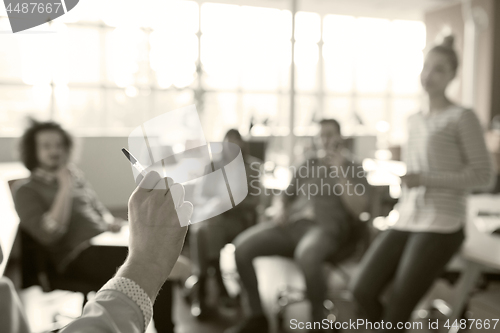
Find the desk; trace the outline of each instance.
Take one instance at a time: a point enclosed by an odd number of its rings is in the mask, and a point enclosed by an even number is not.
[[[108,231],[94,237],[90,241],[91,246],[117,246],[128,247],[129,233],[130,233],[128,224],[121,228],[120,232],[114,233]]]
[[[458,292],[456,296],[452,312],[449,318],[451,325],[455,320],[459,319],[465,308],[478,279],[482,273],[496,272],[500,273],[500,236],[480,232],[477,228],[474,221],[477,217],[478,210],[489,212],[496,212],[500,211],[500,196],[488,194],[470,196],[468,204],[468,220],[466,224],[466,240],[461,250],[461,254],[465,261],[465,269],[456,288]],[[457,328],[452,328],[448,333],[453,333],[457,332]]]
[[[114,246],[128,247],[129,241],[129,236],[130,232],[129,225],[124,225],[118,233],[113,233],[108,231],[94,237],[90,241],[91,246],[99,246],[116,247]],[[191,264],[189,259],[181,255],[176,262],[169,276],[169,280],[180,280],[184,281],[190,276],[191,272]]]
[[[469,212],[468,216],[469,222],[466,227],[467,235],[467,239],[462,250],[462,253],[465,258],[496,269],[500,269],[500,236],[484,233],[479,231],[474,221],[477,217],[479,211],[494,213],[500,213],[500,195],[484,194],[471,196],[468,203]]]

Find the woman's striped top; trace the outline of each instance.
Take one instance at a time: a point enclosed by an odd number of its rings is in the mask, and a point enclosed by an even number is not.
[[[466,196],[471,190],[483,188],[493,185],[494,180],[493,163],[486,146],[481,126],[477,117],[473,111],[458,106],[452,105],[442,112],[425,114],[419,112],[409,117],[408,122],[409,135],[407,143],[403,148],[403,161],[407,164],[407,173],[420,173],[422,186],[409,189],[403,186],[401,198],[396,208],[399,213],[399,220],[392,226],[395,230],[418,231],[448,233],[459,230],[463,225],[466,219]]]

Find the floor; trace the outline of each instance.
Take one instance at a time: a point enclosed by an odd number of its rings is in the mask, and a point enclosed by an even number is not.
[[[21,296],[26,308],[27,314],[34,332],[40,332],[51,328],[51,322],[54,318],[63,323],[78,315],[83,298],[81,294],[60,291],[44,294],[36,286],[22,292]],[[285,285],[299,289],[303,289],[303,280],[295,265],[289,260],[274,258],[258,258],[255,263],[260,283],[260,291],[267,314],[275,313],[277,304],[276,297],[279,290]],[[190,315],[189,307],[178,287],[175,293],[175,320],[177,333],[219,333],[243,319],[243,311],[239,308],[225,309],[213,314],[209,321],[198,321]],[[345,280],[340,273],[330,272],[330,283],[329,290],[335,291],[329,295],[335,305],[332,312],[340,322],[348,321],[356,318],[354,307],[348,296]],[[491,319],[500,318],[500,304],[494,302],[500,299],[500,284],[494,282],[491,290],[471,300],[471,307],[474,313],[467,314],[476,318]],[[293,318],[299,322],[307,322],[309,309],[307,301],[288,306],[284,316],[282,332],[305,332],[305,330],[291,329],[290,322]],[[454,290],[446,281],[438,281],[419,306],[419,310],[414,314],[424,315],[422,308],[427,308],[428,300],[433,298],[452,299]],[[414,321],[422,326],[408,332],[431,333],[447,332],[442,326],[445,317],[433,311],[431,321],[427,318]],[[439,317],[442,328],[436,329],[429,329],[429,322],[435,322]],[[276,319],[274,315],[270,315],[273,332],[278,332]],[[209,295],[209,301],[213,304],[217,298],[213,295]],[[359,333],[370,332],[365,329],[358,329]],[[345,271],[351,271],[354,267],[346,267]],[[154,333],[154,329],[150,327],[148,333]],[[212,292],[217,288],[211,287]],[[342,331],[353,331],[349,329]]]

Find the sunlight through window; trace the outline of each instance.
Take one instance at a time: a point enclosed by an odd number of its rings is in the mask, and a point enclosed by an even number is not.
[[[3,46],[10,51],[0,54],[0,101],[5,105],[0,120],[8,126],[0,129],[0,136],[16,130],[30,111],[42,118],[51,117],[69,126],[81,128],[83,133],[109,134],[108,128],[118,128],[125,131],[151,116],[192,103],[199,104],[208,139],[220,139],[226,129],[237,127],[243,134],[264,135],[287,135],[289,131],[290,109],[290,81],[292,45],[292,13],[286,9],[232,4],[174,0],[111,0],[107,1],[87,0],[79,3],[69,14],[34,29],[38,31],[54,31],[58,33],[3,35]],[[426,38],[425,24],[418,21],[394,20],[298,11],[295,17],[295,87],[295,135],[306,136],[313,134],[315,121],[323,117],[333,117],[340,121],[346,135],[376,131],[375,124],[382,121],[390,123],[390,136],[396,142],[402,141],[406,116],[417,108],[421,90],[419,80]],[[0,18],[0,29],[11,29],[7,19]],[[137,109],[146,110],[138,116]]]

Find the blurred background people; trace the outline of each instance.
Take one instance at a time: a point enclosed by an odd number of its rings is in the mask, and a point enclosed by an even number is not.
[[[251,187],[250,182],[256,179],[259,183],[261,161],[249,154],[247,144],[236,129],[230,129],[225,135],[223,141],[237,145],[241,150],[244,162],[247,180],[248,194],[244,200],[235,207],[221,214],[201,223],[193,224],[190,229],[190,246],[193,269],[193,275],[187,283],[192,290],[191,301],[191,314],[201,319],[206,318],[208,307],[206,300],[207,292],[207,279],[210,266],[215,269],[215,276],[218,283],[219,293],[227,301],[228,294],[221,278],[219,259],[221,249],[243,231],[256,223],[257,219],[257,213],[256,209],[259,202],[259,193],[255,191],[255,186]],[[226,191],[226,183],[214,183],[207,180],[201,186],[197,200],[212,211],[217,212],[222,204],[221,199],[218,194]],[[231,162],[229,151],[232,147],[223,147],[221,165],[226,165]]]
[[[400,217],[390,229],[382,232],[373,243],[360,264],[360,271],[352,283],[352,292],[365,316],[372,321],[391,322],[395,328],[397,322],[408,321],[415,306],[443,270],[446,264],[464,241],[464,225],[466,221],[466,197],[471,190],[487,187],[493,184],[493,168],[479,121],[474,112],[451,101],[446,94],[446,89],[455,77],[458,69],[458,57],[453,46],[453,37],[448,35],[441,44],[435,46],[427,53],[421,75],[421,83],[426,93],[427,101],[422,110],[408,118],[409,135],[408,142],[403,148],[403,160],[406,164],[407,172],[402,178],[403,192],[397,207]],[[387,303],[381,304],[382,291],[391,282],[392,288]]]
[[[224,247],[218,260],[220,247],[246,227],[245,221],[263,221],[277,194],[290,184],[290,169],[315,156],[314,139],[321,127],[334,128],[334,123],[319,125],[319,119],[336,119],[342,127],[342,145],[361,161],[375,193],[366,223],[373,234],[394,227],[374,244],[375,250],[386,236],[408,231],[408,241],[398,237],[394,242],[407,255],[415,232],[413,221],[433,236],[454,238],[454,243],[440,242],[452,253],[459,242],[458,227],[451,219],[464,219],[462,206],[480,162],[466,160],[467,136],[479,141],[478,118],[483,128],[491,127],[488,146],[500,166],[500,99],[497,92],[500,86],[499,17],[500,3],[494,0],[468,1],[333,0],[234,1],[152,0],[145,7],[139,0],[121,1],[119,11],[113,1],[85,0],[57,19],[21,33],[0,33],[0,182],[8,178],[12,167],[25,179],[29,173],[14,153],[28,117],[59,123],[82,141],[79,160],[55,171],[34,168],[32,178],[22,187],[16,204],[22,206],[21,229],[15,208],[6,200],[0,200],[0,216],[7,216],[0,224],[0,241],[6,257],[0,271],[11,279],[27,302],[26,312],[34,331],[43,331],[58,325],[67,308],[56,301],[53,307],[37,305],[57,294],[35,277],[23,286],[23,268],[33,263],[33,255],[24,253],[14,241],[16,231],[20,237],[30,234],[50,255],[64,278],[75,274],[97,287],[115,272],[107,271],[97,280],[94,257],[100,260],[114,259],[107,267],[117,267],[126,254],[109,255],[86,245],[93,235],[108,236],[108,229],[118,229],[121,223],[108,214],[108,209],[116,216],[126,217],[129,195],[135,187],[130,166],[119,150],[130,145],[130,134],[141,138],[149,126],[159,124],[159,134],[150,136],[152,147],[157,142],[161,149],[144,150],[139,158],[145,167],[160,155],[172,155],[186,179],[200,169],[191,168],[189,150],[209,142],[220,141],[230,129],[236,129],[247,142],[248,152],[262,160],[262,194],[258,207],[241,210],[243,203],[225,214],[193,227],[185,250],[194,263],[193,271],[188,263],[174,274],[193,288],[193,303],[169,302],[167,281],[155,306],[174,305],[177,332],[222,331],[241,320],[236,308],[218,306],[216,319],[209,310],[217,297],[219,304],[238,304],[233,299],[226,303],[219,272],[219,261],[229,295],[236,295],[239,283],[234,262],[234,243]],[[255,261],[263,298],[263,310],[281,308],[286,319],[300,317],[300,306],[282,306],[275,296],[303,277],[287,260],[268,258]],[[294,221],[299,218],[328,215],[338,198],[312,198],[312,205],[300,194],[283,200],[290,205],[283,210],[284,229],[295,237],[286,256],[305,254],[306,237],[310,222]],[[474,112],[453,106],[430,91],[443,89],[445,78],[454,72],[446,63],[430,70],[429,61],[421,78],[425,51],[451,32],[455,37],[457,57],[463,59],[453,81],[447,84],[446,98]],[[339,270],[332,271],[334,289],[327,295],[334,304],[358,268],[356,260],[350,260]],[[367,257],[355,289],[366,309],[380,309],[373,293],[361,298],[372,260]],[[324,285],[324,281],[308,289],[316,318],[320,316],[318,296]],[[453,179],[462,167],[471,179],[453,181],[452,187],[433,176],[438,171]],[[341,198],[344,209],[336,210],[339,232],[344,235],[346,202]],[[423,95],[427,97],[431,112],[407,118],[419,110]],[[492,211],[489,217],[468,218],[467,228],[479,220],[497,221],[498,211]],[[342,321],[354,317],[350,302],[336,317]],[[7,12],[0,13],[0,31],[11,31]],[[393,266],[381,269],[388,281],[399,281]],[[28,220],[33,212],[40,215],[36,220],[48,229],[34,230]],[[393,170],[403,170],[406,162],[409,166],[403,187]],[[335,157],[323,154],[314,161],[321,164],[337,163]],[[155,118],[170,113],[168,132]],[[404,269],[405,258],[392,261],[402,273],[418,276]],[[0,183],[0,198],[11,198],[8,185]],[[196,186],[183,182],[187,197],[192,199]],[[439,283],[428,292],[455,296],[455,292],[443,292]],[[499,318],[494,315],[475,309],[475,318]],[[58,153],[48,159],[48,164],[63,165]],[[413,307],[411,299],[394,318]],[[211,288],[213,270],[220,288]],[[479,244],[487,253],[494,253],[486,242]],[[492,200],[498,200],[499,186],[491,192]],[[254,290],[252,272],[245,284]],[[474,188],[470,200],[482,199]],[[461,124],[470,120],[469,128],[464,133]],[[443,141],[449,141],[450,147],[441,152]],[[401,145],[405,145],[404,164],[401,160]],[[314,180],[300,178],[301,182],[315,185]],[[187,107],[194,111],[189,114],[177,111]],[[211,322],[196,320],[206,314]],[[162,323],[171,328],[167,314]],[[259,313],[259,300],[251,299]],[[215,210],[216,200],[206,203]],[[453,166],[457,154],[464,155]],[[71,201],[70,214],[64,207]],[[459,207],[451,212],[447,204]],[[81,297],[76,293],[67,293],[69,297]],[[453,128],[456,137],[447,136]],[[344,283],[337,288],[337,277]],[[442,53],[431,52],[433,59]]]
[[[360,213],[368,207],[368,186],[361,167],[346,159],[339,122],[332,119],[325,119],[320,122],[319,140],[325,156],[308,160],[296,170],[288,187],[282,195],[282,206],[274,222],[261,224],[249,229],[235,239],[235,256],[238,272],[249,303],[250,316],[236,326],[227,330],[228,333],[269,332],[268,323],[262,307],[253,260],[258,257],[278,255],[293,258],[300,267],[305,277],[308,298],[312,307],[312,321],[320,322],[327,317],[323,305],[326,295],[326,283],[323,276],[322,267],[325,260],[339,251],[347,242]],[[356,194],[352,191],[355,187],[360,191]]]

